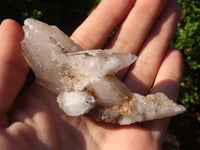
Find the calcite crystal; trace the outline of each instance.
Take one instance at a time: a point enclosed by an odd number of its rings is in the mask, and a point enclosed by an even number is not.
[[[152,94],[145,96],[132,92],[129,88],[114,76],[118,71],[130,65],[136,60],[136,56],[129,53],[119,52],[112,50],[83,50],[78,44],[74,43],[71,39],[55,26],[50,26],[45,23],[32,19],[27,19],[23,27],[25,34],[24,40],[22,41],[23,55],[34,72],[37,78],[38,83],[48,89],[57,94],[57,101],[60,108],[69,116],[77,116],[90,113],[96,120],[111,123],[116,123],[122,125],[126,125],[138,122],[172,116],[176,115],[185,111],[184,107],[175,103],[162,93]]]

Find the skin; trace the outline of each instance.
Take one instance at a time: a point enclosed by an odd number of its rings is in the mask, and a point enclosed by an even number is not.
[[[25,81],[29,68],[21,54],[20,42],[23,38],[23,31],[20,25],[16,22],[12,20],[4,20],[0,26],[0,141],[1,149],[8,150],[51,149],[55,150],[62,149],[77,150],[75,149],[88,150],[144,150],[142,149],[155,150],[160,149],[169,122],[168,118],[144,122],[139,124],[135,124],[128,126],[121,126],[98,123],[86,116],[74,117],[67,117],[58,107],[56,100],[56,95],[35,83],[25,92],[25,94],[14,102],[15,98],[22,87]],[[169,97],[176,101],[178,93],[182,72],[182,57],[179,51],[175,49],[169,49],[168,44],[173,34],[180,16],[180,5],[174,0],[103,0],[100,4],[94,11],[72,35],[71,38],[85,49],[102,48],[109,35],[116,26],[119,25],[119,29],[110,42],[107,47],[120,51],[130,52],[137,55],[138,59],[136,63],[128,69],[121,71],[118,75],[130,89],[136,92],[144,94],[159,92],[163,92]]]

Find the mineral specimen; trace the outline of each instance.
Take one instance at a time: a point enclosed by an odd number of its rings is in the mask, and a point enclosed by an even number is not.
[[[45,23],[32,19],[27,19],[23,28],[25,33],[24,41],[22,41],[23,55],[34,72],[37,78],[38,83],[48,89],[57,94],[57,101],[60,108],[69,116],[76,116],[90,113],[96,120],[111,123],[117,123],[121,125],[126,125],[138,122],[166,117],[176,115],[185,111],[184,107],[175,103],[162,93],[151,94],[146,96],[141,95],[133,92],[129,89],[119,80],[115,77],[115,73],[131,64],[136,60],[136,56],[129,53],[119,52],[112,50],[83,50],[78,44],[74,43],[71,39],[55,26],[50,26]]]

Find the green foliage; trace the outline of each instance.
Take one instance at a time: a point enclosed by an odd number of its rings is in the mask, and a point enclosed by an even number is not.
[[[200,38],[200,1],[198,0],[178,0],[182,7],[182,16],[178,25],[174,38],[172,42],[172,45],[181,50],[182,53],[184,58],[184,72],[183,79],[181,85],[181,90],[179,100],[181,103],[191,110],[196,111],[198,111],[200,102],[199,98],[200,92]]]
[[[101,1],[102,0],[94,0],[96,4],[99,4]]]
[[[26,12],[23,12],[21,13],[22,17],[27,18],[29,18],[40,19],[43,15],[42,11],[37,9],[32,9],[34,10],[30,13]]]

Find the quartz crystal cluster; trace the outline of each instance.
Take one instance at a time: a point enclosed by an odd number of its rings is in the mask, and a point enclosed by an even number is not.
[[[175,103],[162,93],[151,94],[146,96],[141,95],[133,92],[129,89],[119,80],[115,77],[115,73],[131,64],[136,60],[136,56],[129,53],[119,52],[112,50],[83,50],[78,44],[74,43],[71,39],[55,26],[51,26],[37,20],[31,19],[27,19],[23,27],[25,34],[24,40],[22,42],[23,54],[26,60],[36,75],[38,83],[48,89],[57,94],[57,101],[60,108],[69,116],[77,116],[90,113],[96,120],[111,123],[116,123],[122,125],[126,125],[138,122],[172,116],[176,115],[185,111],[184,107]]]

